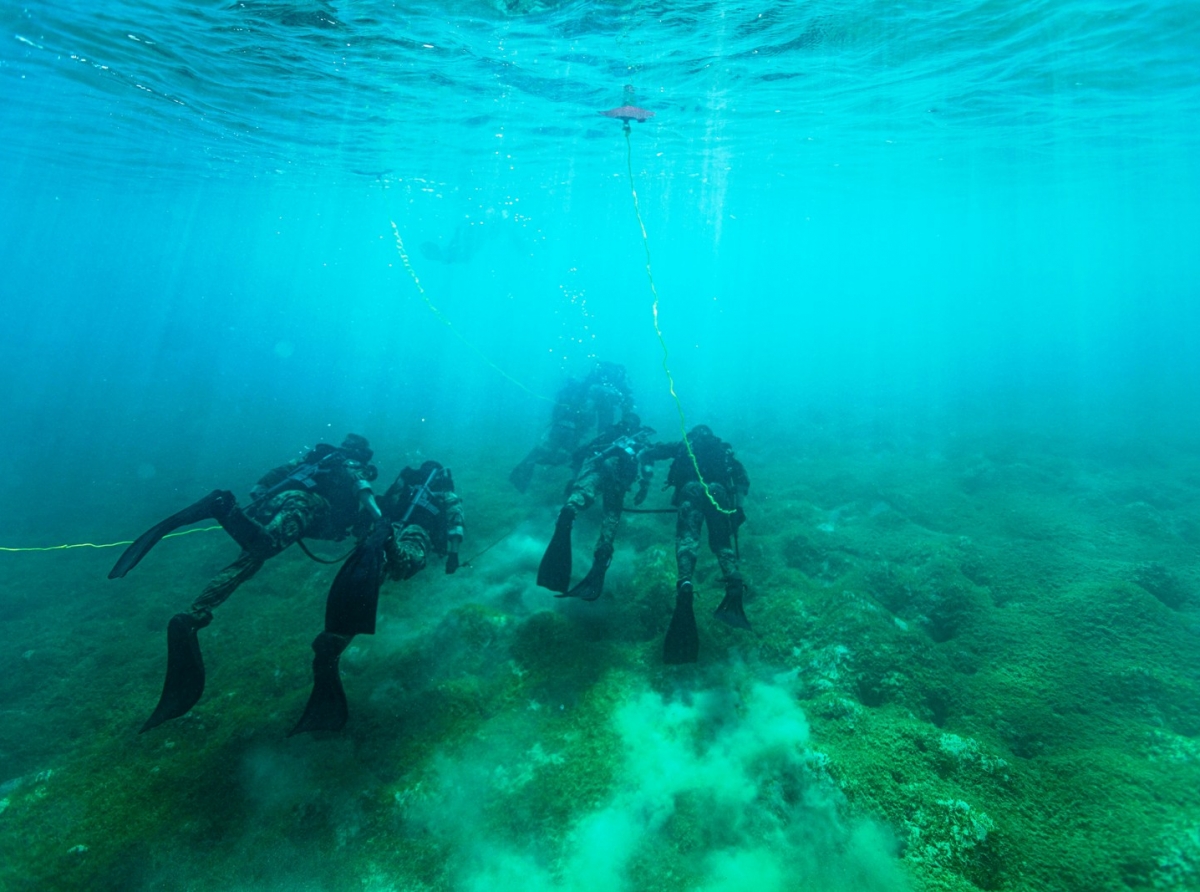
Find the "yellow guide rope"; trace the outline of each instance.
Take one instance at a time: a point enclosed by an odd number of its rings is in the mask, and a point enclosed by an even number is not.
[[[40,547],[0,547],[0,552],[44,552],[84,548],[102,549],[130,545],[135,540],[99,544],[91,543],[79,543]],[[164,539],[177,537],[195,533],[222,529],[219,525],[173,532],[166,535]]]
[[[627,147],[627,168],[632,199],[645,254],[645,268],[653,299],[652,308],[653,326],[662,350],[662,367],[678,413],[683,444],[709,501],[721,514],[732,515],[737,511],[721,507],[702,476],[697,458],[688,439],[686,417],[669,365],[669,350],[659,322],[659,297],[654,279],[647,231],[641,213],[632,168],[631,129],[626,121],[624,128]],[[475,353],[488,365],[518,387],[536,398],[549,402],[553,400],[534,392],[495,363],[479,348],[460,333],[449,320],[431,301],[422,285],[409,259],[397,224],[389,218],[394,235],[398,253],[419,294],[432,314],[449,329],[465,345]],[[131,545],[134,539],[110,543],[78,543],[39,547],[0,547],[0,552],[44,552],[86,548],[100,549]],[[165,538],[172,538],[222,528],[218,525],[169,533]]]
[[[555,401],[532,390],[493,361],[476,345],[461,334],[449,319],[433,304],[422,285],[406,251],[398,225],[389,216],[389,222],[393,231],[398,254],[405,268],[412,280],[420,296],[431,313],[450,330],[452,334],[486,364],[516,386],[537,399],[549,402]],[[382,191],[386,192],[386,186],[382,178],[378,181]]]
[[[679,418],[683,444],[691,460],[697,476],[709,501],[721,514],[734,515],[737,510],[721,508],[701,473],[698,461],[687,436],[687,424],[682,403],[677,393],[674,379],[669,367],[669,353],[666,341],[659,323],[659,298],[652,272],[651,257],[646,227],[642,218],[632,170],[631,128],[627,120],[624,127],[627,149],[627,168],[634,209],[643,243],[645,255],[645,268],[653,298],[652,309],[654,329],[662,350],[662,367],[667,379],[670,393],[675,403]]]

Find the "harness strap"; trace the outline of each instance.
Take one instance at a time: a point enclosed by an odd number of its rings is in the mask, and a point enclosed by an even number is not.
[[[314,561],[323,564],[339,564],[343,562],[353,553],[354,549],[352,549],[344,555],[335,559],[325,559],[316,555],[307,547],[302,539],[296,541],[296,543],[305,554]]]

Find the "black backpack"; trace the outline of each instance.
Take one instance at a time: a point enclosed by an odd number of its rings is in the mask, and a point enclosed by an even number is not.
[[[691,437],[689,441],[704,481],[709,484],[719,484],[732,491],[735,463],[732,447],[715,436]],[[667,486],[677,489],[697,479],[695,466],[685,448],[681,444],[680,453],[672,463],[668,473]]]

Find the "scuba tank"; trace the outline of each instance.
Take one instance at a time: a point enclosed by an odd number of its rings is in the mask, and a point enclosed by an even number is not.
[[[695,456],[702,477],[708,484],[718,484],[732,491],[734,464],[733,451],[729,445],[705,429],[706,433],[700,434],[696,428],[688,436],[688,442]],[[665,485],[677,489],[697,479],[696,470],[689,455],[684,451],[671,464]]]

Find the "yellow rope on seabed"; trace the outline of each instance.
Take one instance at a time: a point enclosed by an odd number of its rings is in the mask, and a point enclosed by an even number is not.
[[[651,255],[648,240],[648,234],[640,210],[632,169],[631,128],[625,121],[624,130],[627,146],[627,168],[634,209],[643,243],[645,255],[645,268],[653,298],[652,311],[654,328],[662,350],[662,367],[667,379],[670,393],[675,403],[679,417],[683,444],[691,460],[697,476],[709,501],[721,514],[732,515],[736,513],[736,509],[726,509],[719,505],[702,475],[697,458],[692,448],[687,435],[687,424],[682,403],[677,393],[674,379],[669,367],[669,350],[659,323],[659,298],[652,272]]]
[[[90,543],[79,543],[40,547],[0,547],[0,552],[44,552],[66,550],[80,548],[86,548],[101,549],[132,545],[134,540],[100,544]],[[169,533],[162,538],[172,538],[196,533],[221,529],[219,525],[212,526]]]

